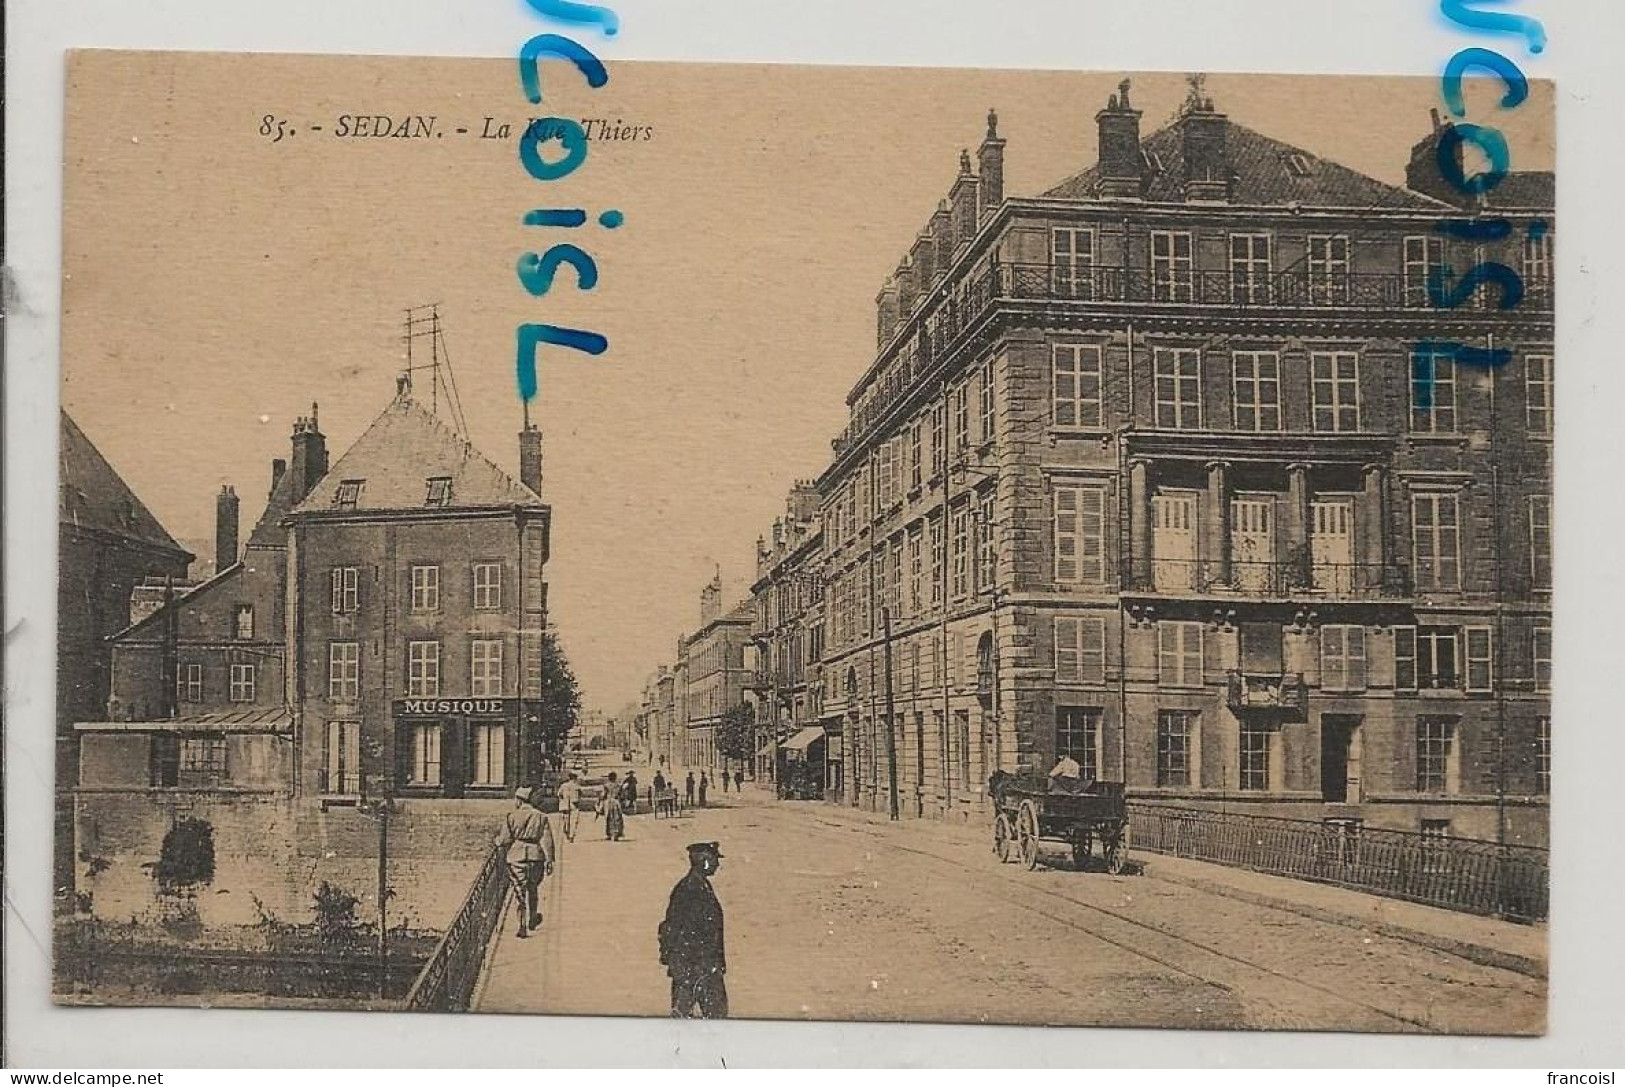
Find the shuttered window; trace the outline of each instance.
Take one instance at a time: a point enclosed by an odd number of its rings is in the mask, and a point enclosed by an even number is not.
[[[1055,580],[1059,582],[1098,584],[1104,580],[1104,515],[1105,493],[1103,488],[1086,486],[1057,486],[1054,490],[1054,522]]]

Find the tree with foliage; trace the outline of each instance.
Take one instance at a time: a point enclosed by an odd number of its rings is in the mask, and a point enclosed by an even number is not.
[[[551,751],[562,751],[566,737],[578,724],[581,707],[579,686],[566,656],[553,631],[546,630],[543,637],[541,688],[541,720],[538,741]]]
[[[731,707],[723,714],[717,730],[716,742],[719,753],[726,758],[748,762],[754,756],[755,715],[753,707],[747,703],[740,703]]]

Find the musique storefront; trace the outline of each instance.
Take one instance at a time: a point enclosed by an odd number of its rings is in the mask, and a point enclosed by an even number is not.
[[[535,755],[527,756],[527,738],[539,720],[536,704],[521,699],[490,697],[452,698],[398,698],[393,705],[397,760],[396,777],[404,793],[450,797],[503,794],[521,782],[533,779],[539,769]]]

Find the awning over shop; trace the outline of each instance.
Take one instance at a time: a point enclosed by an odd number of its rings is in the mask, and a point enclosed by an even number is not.
[[[137,721],[80,722],[74,724],[74,730],[84,732],[176,732],[199,733],[266,733],[291,734],[293,729],[292,712],[286,708],[263,708],[259,709],[209,713],[184,717]]]
[[[811,727],[802,729],[782,745],[787,751],[806,752],[812,744],[824,739],[826,735],[825,730],[821,727]]]

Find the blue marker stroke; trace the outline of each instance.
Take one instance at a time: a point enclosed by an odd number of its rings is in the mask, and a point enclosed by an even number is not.
[[[1469,47],[1458,52],[1447,62],[1442,79],[1442,97],[1448,109],[1456,116],[1465,116],[1466,110],[1462,84],[1464,74],[1471,69],[1478,68],[1486,70],[1501,78],[1507,89],[1500,102],[1501,109],[1513,109],[1523,103],[1530,93],[1528,80],[1514,62],[1497,52],[1479,47]]]
[[[569,0],[526,0],[533,10],[545,17],[569,24],[598,24],[606,36],[615,36],[619,29],[618,16],[611,9],[596,5],[573,2]]]
[[[1435,232],[1472,241],[1491,241],[1504,239],[1512,233],[1511,223],[1504,218],[1467,220],[1457,219],[1444,219],[1435,224]]]
[[[1527,16],[1477,11],[1468,7],[1468,0],[1441,0],[1440,9],[1445,17],[1469,29],[1518,34],[1525,36],[1530,53],[1538,54],[1544,50],[1547,38],[1543,26],[1539,21]],[[1483,4],[1501,3],[1505,0],[1475,0]]]
[[[532,38],[522,46],[518,60],[522,85],[527,98],[531,103],[540,103],[542,99],[540,80],[539,62],[542,57],[553,57],[571,61],[582,74],[590,88],[597,89],[602,87],[610,80],[606,68],[598,58],[584,47],[570,39],[554,34],[541,34]]]
[[[1521,302],[1525,292],[1521,277],[1510,267],[1499,262],[1485,261],[1475,265],[1453,285],[1446,285],[1450,270],[1447,266],[1431,268],[1427,277],[1427,294],[1432,305],[1441,308],[1456,308],[1466,303],[1481,285],[1492,284],[1499,287],[1498,309],[1513,309]]]
[[[563,227],[579,227],[586,222],[586,214],[584,209],[535,209],[525,214],[523,221],[526,226]]]
[[[588,141],[584,130],[578,122],[565,118],[551,117],[528,125],[519,142],[519,152],[521,160],[532,177],[542,181],[558,180],[570,174],[585,162],[588,152]],[[565,149],[565,156],[557,162],[547,162],[541,155],[540,146],[556,137]]]
[[[1504,180],[1510,168],[1510,153],[1505,137],[1498,129],[1472,124],[1452,124],[1446,128],[1437,143],[1436,158],[1442,177],[1464,193],[1481,195],[1490,191]],[[1466,143],[1472,143],[1482,151],[1489,163],[1488,170],[1467,177],[1461,152]]]
[[[537,363],[537,351],[540,345],[547,344],[565,347],[595,356],[603,353],[608,348],[608,340],[598,333],[543,324],[526,323],[516,329],[516,364],[519,395],[525,403],[535,398],[538,386]]]
[[[545,294],[552,288],[557,269],[564,263],[576,270],[579,290],[592,290],[596,285],[599,276],[596,264],[588,254],[578,247],[570,244],[557,244],[539,257],[534,253],[522,254],[517,263],[518,277],[529,293],[538,297]]]

